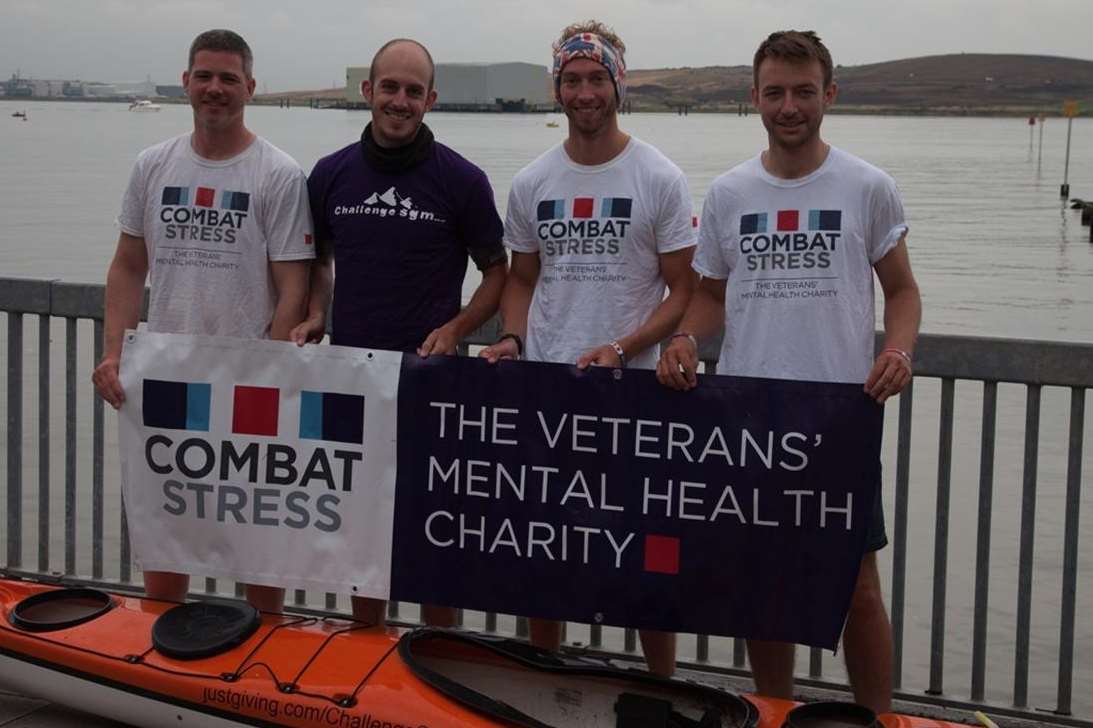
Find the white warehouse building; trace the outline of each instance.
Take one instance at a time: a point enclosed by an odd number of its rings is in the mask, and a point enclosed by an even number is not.
[[[554,104],[550,73],[545,66],[520,62],[505,63],[437,63],[435,85],[438,92],[437,110],[505,110],[520,111],[551,110]],[[361,91],[361,82],[368,78],[369,67],[359,66],[346,68],[346,101],[349,106],[361,106],[365,104]]]

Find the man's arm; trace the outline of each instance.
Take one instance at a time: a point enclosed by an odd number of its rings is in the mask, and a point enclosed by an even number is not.
[[[513,251],[510,270],[501,296],[500,311],[504,332],[514,334],[522,339],[526,339],[528,313],[536,284],[538,280],[541,266],[538,253],[526,253]],[[480,356],[485,357],[491,363],[495,363],[500,359],[516,359],[521,353],[515,340],[506,338],[481,350]]]
[[[632,358],[669,335],[676,327],[682,317],[695,290],[696,275],[691,267],[694,246],[658,255],[660,271],[668,287],[668,294],[638,329],[615,340],[628,358]],[[581,355],[576,362],[578,368],[583,369],[590,365],[605,366],[618,366],[623,364],[613,346],[606,343]]]
[[[482,271],[482,280],[466,306],[447,323],[429,333],[417,352],[421,356],[426,357],[432,354],[454,354],[460,341],[480,326],[496,312],[505,287],[507,272],[507,263],[504,259]]]
[[[288,338],[301,347],[306,343],[319,343],[325,335],[326,327],[326,317],[333,293],[333,272],[334,268],[333,257],[328,245],[322,244],[317,247],[317,257],[311,264],[305,318],[300,324],[292,328]]]
[[[677,331],[691,335],[674,337],[662,353],[657,365],[657,379],[664,385],[677,390],[686,391],[695,387],[698,362],[697,340],[716,334],[724,322],[724,310],[727,280],[704,277],[699,282]]]
[[[307,302],[309,270],[311,266],[311,260],[295,260],[293,261],[271,261],[270,268],[276,295],[276,302],[270,330],[271,338],[277,340],[289,340],[294,328],[304,320]]]
[[[94,386],[101,397],[117,410],[124,401],[125,395],[118,378],[120,359],[124,332],[138,325],[143,301],[144,285],[148,270],[148,258],[144,239],[121,232],[116,250],[108,272],[105,295],[104,318],[104,356],[92,374]]]
[[[882,288],[885,301],[884,312],[885,338],[881,353],[877,357],[864,385],[865,392],[881,404],[889,397],[899,393],[912,379],[911,358],[921,322],[921,300],[919,290],[911,269],[905,235],[874,267]]]

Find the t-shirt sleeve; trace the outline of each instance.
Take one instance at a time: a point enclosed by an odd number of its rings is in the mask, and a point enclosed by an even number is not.
[[[469,181],[469,187],[459,227],[460,239],[464,241],[470,256],[479,270],[484,270],[506,259],[505,249],[502,243],[503,233],[503,225],[497,211],[492,189],[485,173],[478,171]]]
[[[325,206],[327,191],[329,187],[329,174],[322,159],[316,164],[307,180],[307,186],[309,202],[309,208],[313,223],[316,244],[321,245],[331,242],[333,235],[326,214]]]
[[[696,242],[693,204],[685,177],[681,172],[665,189],[661,197],[660,213],[656,222],[655,233],[658,253],[665,253],[694,246]]]
[[[117,218],[117,222],[122,232],[135,237],[144,237],[144,214],[147,191],[147,183],[145,171],[145,156],[141,155],[133,166],[126,189],[123,196],[121,210]]]
[[[721,280],[727,279],[731,271],[731,267],[725,257],[721,244],[721,239],[725,233],[721,229],[718,219],[718,209],[720,202],[715,191],[712,187],[703,203],[698,236],[698,242],[692,265],[694,269],[704,277]]]
[[[274,177],[269,188],[269,196],[264,207],[268,214],[265,226],[269,261],[286,261],[310,259],[316,257],[306,178],[302,170],[295,168],[284,172]]]
[[[539,249],[539,242],[534,233],[535,222],[532,218],[525,199],[527,193],[526,186],[518,176],[513,181],[509,192],[504,229],[504,245],[514,251],[526,253],[537,253]]]
[[[886,176],[872,188],[871,213],[868,246],[870,263],[875,264],[894,248],[899,241],[908,231],[901,198],[894,180]]]

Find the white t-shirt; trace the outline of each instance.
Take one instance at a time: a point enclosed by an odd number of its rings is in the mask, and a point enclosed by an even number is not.
[[[833,146],[821,167],[802,179],[781,179],[768,174],[758,156],[728,171],[713,182],[704,203],[694,267],[704,277],[728,280],[725,302],[726,327],[717,373],[768,378],[864,383],[873,361],[875,323],[873,265],[883,258],[907,231],[901,199],[894,181],[886,173]]]
[[[574,163],[559,144],[519,171],[510,187],[503,243],[515,252],[538,253],[541,266],[529,313],[525,357],[530,360],[573,364],[581,354],[638,330],[663,299],[666,285],[659,268],[659,255],[695,245],[692,200],[682,171],[654,147],[632,137],[623,152],[603,165],[587,166]],[[628,360],[628,366],[654,368],[658,356],[654,346]]]
[[[145,239],[149,264],[150,296],[147,325],[151,331],[258,338],[268,337],[276,300],[269,262],[315,258],[305,173],[291,157],[259,137],[244,152],[228,160],[214,161],[201,158],[193,150],[187,133],[144,150],[138,157],[129,180],[118,222],[123,232]]]

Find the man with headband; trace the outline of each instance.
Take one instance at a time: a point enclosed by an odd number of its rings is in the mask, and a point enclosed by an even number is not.
[[[556,98],[568,117],[568,137],[515,175],[509,195],[504,241],[512,253],[511,270],[500,304],[505,334],[481,354],[490,360],[513,358],[591,366],[654,368],[657,358],[655,345],[675,329],[694,289],[694,276],[690,267],[695,237],[690,193],[682,171],[655,148],[619,130],[618,110],[625,96],[625,44],[605,25],[593,21],[567,27],[555,45],[553,73]],[[650,670],[666,676],[674,672],[675,634],[641,630],[642,643]],[[531,640],[537,646],[557,650],[561,644],[561,623],[531,619]]]
[[[495,313],[505,278],[507,257],[501,243],[502,224],[496,209],[492,189],[483,170],[435,139],[422,118],[437,100],[433,60],[424,45],[409,39],[395,39],[382,46],[375,54],[361,92],[371,107],[371,120],[358,141],[318,161],[307,182],[319,256],[313,271],[307,320],[292,332],[296,343],[321,340],[325,332],[327,307],[333,294],[332,344],[417,353],[422,356],[456,353],[458,343]],[[356,618],[371,622],[383,621],[382,601],[356,597],[351,601]],[[461,294],[469,257],[480,270],[483,278],[466,306],[461,308]],[[424,605],[423,620],[432,625],[452,626],[456,620],[454,608]]]

